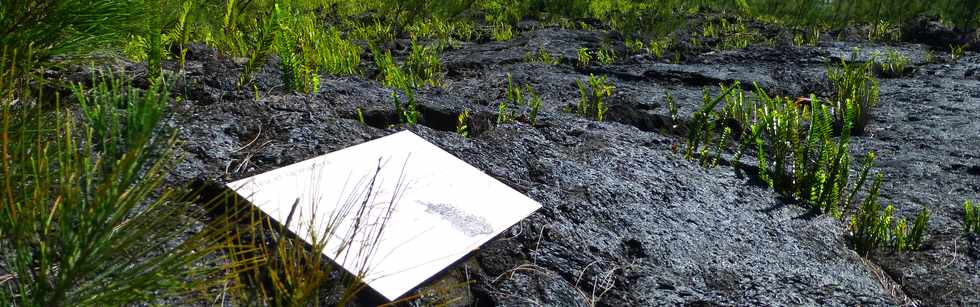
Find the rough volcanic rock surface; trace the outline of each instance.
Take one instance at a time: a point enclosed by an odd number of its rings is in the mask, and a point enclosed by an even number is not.
[[[625,306],[680,305],[891,305],[918,302],[928,305],[980,305],[980,253],[977,242],[962,235],[962,200],[980,195],[980,81],[970,73],[978,69],[980,58],[974,54],[955,62],[927,64],[920,58],[926,47],[909,44],[894,46],[831,42],[813,48],[763,47],[688,55],[682,63],[667,63],[645,55],[625,56],[612,65],[575,68],[575,51],[581,47],[596,48],[603,34],[546,28],[525,33],[509,42],[470,43],[440,55],[447,74],[443,88],[427,88],[418,93],[423,120],[417,127],[392,126],[391,90],[370,79],[358,77],[325,77],[316,95],[269,93],[256,98],[251,92],[233,90],[241,66],[201,49],[192,53],[185,90],[190,102],[178,106],[171,124],[180,132],[186,159],[170,179],[178,184],[202,177],[222,182],[250,176],[399,131],[406,128],[543,204],[543,208],[429,282],[472,281],[461,302],[480,305]],[[684,159],[672,149],[684,141],[670,131],[664,98],[668,90],[677,100],[684,119],[700,105],[703,86],[716,93],[718,82],[757,83],[769,92],[787,96],[828,95],[824,73],[828,62],[841,58],[858,46],[868,50],[895,48],[912,58],[917,70],[908,77],[881,80],[881,100],[867,135],[853,139],[852,152],[879,151],[878,169],[887,175],[882,194],[907,217],[924,205],[934,211],[925,250],[908,254],[878,253],[865,260],[849,248],[843,223],[813,212],[723,165],[711,170]],[[497,102],[504,100],[508,73],[520,84],[531,84],[545,101],[534,127],[521,118],[513,124],[495,125]],[[563,111],[579,99],[575,81],[588,79],[589,74],[606,75],[615,87],[607,122],[594,122]],[[474,112],[474,134],[468,139],[453,133],[457,114],[466,108]],[[562,65],[524,63],[523,54],[541,49],[560,56]],[[261,89],[275,89],[277,73],[271,63],[259,76]],[[356,108],[365,110],[367,126],[356,121]]]

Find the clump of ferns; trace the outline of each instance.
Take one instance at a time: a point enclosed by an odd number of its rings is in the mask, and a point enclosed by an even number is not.
[[[421,118],[421,114],[418,108],[415,96],[416,96],[414,89],[404,90],[405,102],[402,101],[397,91],[393,91],[391,95],[394,107],[395,114],[399,123],[414,126],[418,123]]]
[[[909,64],[910,60],[900,53],[894,50],[890,50],[885,53],[884,58],[878,59],[880,55],[876,54],[873,67],[875,72],[880,76],[887,78],[893,78],[903,76],[911,71]]]
[[[808,99],[793,100],[783,97],[770,97],[757,85],[753,99],[745,99],[740,84],[736,83],[730,86],[722,86],[723,94],[712,99],[705,91],[703,107],[694,115],[689,133],[685,157],[690,160],[697,158],[704,166],[715,166],[723,150],[735,139],[741,139],[733,161],[739,161],[746,150],[755,150],[758,167],[758,177],[771,188],[782,194],[791,196],[811,206],[813,210],[841,219],[856,201],[859,193],[865,185],[876,155],[870,151],[865,157],[855,183],[850,185],[850,155],[848,149],[851,128],[855,121],[854,108],[844,116],[844,125],[840,136],[834,136],[834,117],[830,108],[813,96]],[[928,210],[923,210],[911,225],[904,219],[893,222],[891,206],[883,212],[877,202],[881,178],[879,174],[855,214],[851,216],[849,225],[856,250],[864,254],[871,249],[884,246],[900,251],[918,250],[921,246],[929,216]],[[718,111],[714,110],[723,100],[726,104]],[[708,150],[714,145],[714,155]]]
[[[438,16],[432,16],[431,18],[423,19],[416,19],[404,29],[409,33],[412,38],[428,40],[433,40],[436,45],[437,49],[443,50],[447,48],[459,48],[463,42],[473,40],[477,34],[475,26],[473,22],[469,20],[450,20],[446,18]]]
[[[442,73],[443,68],[438,56],[437,46],[428,46],[418,43],[413,39],[411,42],[411,49],[405,61],[405,70],[419,85],[426,84],[436,87],[440,86]]]
[[[556,65],[560,64],[560,59],[543,48],[539,48],[537,52],[527,52],[524,56],[524,61],[530,63],[539,63],[549,65]]]
[[[497,124],[502,124],[511,122],[518,118],[517,109],[522,108],[525,106],[528,108],[527,122],[532,126],[536,124],[537,117],[540,111],[542,100],[539,95],[530,84],[524,84],[523,88],[518,84],[514,82],[511,74],[507,74],[507,79],[506,100],[502,102],[498,105],[498,113]]]
[[[953,61],[955,61],[961,58],[965,55],[965,49],[967,46],[966,44],[954,45],[950,44],[952,45],[949,45],[950,51],[950,56]]]
[[[457,118],[457,122],[455,132],[464,138],[468,138],[470,135],[470,121],[471,113],[469,109],[465,109],[464,111],[459,114]]]
[[[612,96],[613,91],[615,87],[608,82],[605,76],[596,76],[591,74],[586,84],[579,80],[575,80],[579,90],[580,98],[576,109],[576,113],[584,117],[599,121],[603,121],[608,110],[606,103],[606,99]]]
[[[872,41],[899,41],[901,37],[901,30],[899,26],[891,22],[884,20],[880,20],[869,25],[868,35],[868,39]]]
[[[258,44],[258,48],[251,53],[243,75],[242,83],[246,83],[264,57],[263,53],[275,53],[279,58],[282,83],[285,91],[301,91],[311,93],[318,93],[320,82],[319,73],[323,72],[334,75],[358,75],[362,49],[352,42],[343,38],[341,33],[335,28],[324,30],[314,15],[295,11],[287,5],[283,7],[276,5],[268,23],[260,29],[259,37],[271,36],[271,45],[264,52],[265,44]]]
[[[878,82],[874,77],[872,71],[873,61],[860,64],[850,64],[842,59],[840,65],[828,67],[827,76],[832,83],[834,94],[833,104],[835,123],[838,128],[843,127],[847,115],[853,113],[854,121],[851,127],[853,134],[863,134],[867,124],[870,120],[870,113],[872,108],[877,105],[879,98],[879,89]]]
[[[595,52],[595,57],[598,63],[605,65],[609,65],[614,63],[617,57],[616,51],[606,44],[603,44],[600,49]]]
[[[899,252],[919,250],[922,246],[928,226],[930,211],[924,207],[916,216],[910,225],[906,218],[895,220],[894,215],[894,206],[890,204],[884,208],[877,202],[878,194],[882,179],[881,175],[879,174],[868,194],[857,210],[850,218],[848,222],[849,235],[854,248],[859,254],[866,255],[877,248],[889,248]]]
[[[374,62],[378,69],[378,73],[381,83],[386,86],[398,89],[406,89],[414,87],[414,82],[395,62],[394,58],[389,50],[383,50],[376,48],[372,48],[372,53],[374,60]]]
[[[722,87],[723,94],[713,99],[705,91],[703,107],[693,116],[684,157],[690,159],[698,158],[702,165],[714,166],[729,142],[739,139],[739,146],[733,161],[738,161],[747,149],[755,150],[758,167],[758,178],[776,191],[792,196],[809,204],[816,210],[841,219],[843,210],[854,196],[856,192],[847,193],[850,159],[848,150],[850,126],[853,122],[853,112],[845,116],[845,130],[839,138],[833,135],[833,117],[830,109],[814,96],[808,99],[809,105],[802,105],[793,100],[783,97],[771,97],[757,85],[753,99],[745,99],[740,83]],[[865,168],[853,191],[857,191],[863,184],[872,162],[866,161]],[[714,111],[722,100],[726,104],[718,111]],[[715,146],[712,156],[710,146]]]
[[[436,87],[441,86],[442,66],[437,55],[436,47],[422,45],[413,40],[410,52],[401,66],[396,63],[394,58],[389,50],[382,50],[378,48],[372,48],[372,54],[379,73],[378,73],[382,83],[386,86],[404,90],[411,88],[417,88],[426,85]]]
[[[589,67],[592,63],[593,57],[587,48],[579,48],[577,51],[577,66],[580,68],[585,68]]]
[[[966,200],[963,205],[964,211],[964,230],[968,233],[972,233],[980,237],[980,203],[974,204],[971,200]]]

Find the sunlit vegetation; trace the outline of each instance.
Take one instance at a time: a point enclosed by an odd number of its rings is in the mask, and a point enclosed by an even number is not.
[[[968,233],[973,233],[980,236],[980,203],[975,205],[972,201],[966,200],[963,205],[964,213],[964,230]]]
[[[848,212],[858,201],[859,192],[865,189],[876,154],[870,151],[865,157],[860,171],[855,176],[850,169],[852,158],[848,150],[852,128],[857,124],[857,107],[847,100],[844,105],[834,104],[827,105],[814,96],[794,100],[786,97],[771,97],[758,86],[750,98],[744,95],[739,83],[722,87],[720,96],[713,97],[705,90],[703,106],[692,118],[684,156],[707,167],[714,167],[724,152],[734,147],[735,153],[731,161],[738,163],[745,152],[755,152],[757,178],[776,191],[799,200],[816,211],[841,220],[850,214],[849,226],[855,248],[862,254],[881,246],[901,251],[918,250],[924,238],[929,215],[925,209],[910,226],[903,218],[893,223],[892,209],[882,209],[877,201],[880,183],[880,173],[856,212]],[[834,134],[836,124],[840,125],[840,135]]]
[[[613,85],[609,84],[605,76],[600,76],[590,75],[589,79],[584,83],[580,80],[576,80],[580,96],[576,109],[576,113],[581,116],[598,121],[603,121],[608,110],[607,99],[612,96],[613,91],[615,88]]]
[[[470,136],[470,110],[467,109],[460,113],[457,118],[457,122],[455,132],[465,138]]]
[[[59,1],[0,1],[0,154],[0,274],[0,302],[23,306],[122,305],[216,302],[214,295],[240,305],[308,306],[344,302],[361,288],[362,271],[343,283],[340,302],[321,301],[333,267],[322,259],[325,233],[309,233],[315,241],[308,245],[252,212],[233,212],[219,218],[203,216],[214,204],[191,204],[197,192],[164,184],[167,174],[179,160],[178,140],[163,122],[171,107],[184,98],[169,85],[186,77],[188,51],[195,45],[213,49],[238,77],[229,90],[261,102],[271,92],[317,94],[328,76],[354,76],[391,88],[392,121],[412,126],[422,121],[416,91],[447,86],[442,54],[469,44],[522,39],[526,20],[540,22],[536,26],[622,34],[627,51],[680,61],[689,48],[738,49],[773,41],[759,32],[762,26],[790,28],[796,46],[816,46],[822,37],[854,28],[871,41],[894,41],[901,37],[900,25],[919,15],[936,16],[942,24],[968,30],[980,24],[980,9],[974,0],[820,1],[750,0],[727,1],[641,0],[450,0],[444,1],[398,0],[363,1],[341,0],[63,0]],[[862,254],[884,246],[899,251],[918,250],[923,244],[930,212],[924,210],[911,222],[893,217],[893,206],[882,207],[877,198],[881,175],[871,174],[874,153],[867,153],[859,171],[852,172],[848,137],[862,133],[878,100],[878,85],[871,73],[875,64],[842,62],[827,69],[833,97],[771,97],[758,88],[747,98],[738,84],[723,87],[721,96],[704,95],[704,104],[689,124],[685,156],[706,166],[718,166],[734,148],[733,166],[740,163],[743,153],[754,157],[759,181],[817,211],[847,221],[853,243]],[[526,54],[528,62],[588,69],[627,59],[607,43],[562,53],[542,48]],[[544,101],[530,84],[518,84],[508,76],[507,99],[497,104],[497,125],[521,120],[535,126]],[[569,104],[568,112],[595,121],[605,121],[614,87],[603,75],[576,81],[579,101]],[[146,69],[139,86],[126,77],[99,72],[83,83],[44,79],[49,72],[122,58]],[[909,72],[907,58],[889,51],[878,64],[884,74],[898,76]],[[964,203],[964,230],[980,235],[980,207]],[[468,138],[474,134],[472,113],[466,109],[457,118],[456,133]],[[672,129],[680,125],[677,105],[667,93]],[[963,59],[968,45],[948,45],[950,59]],[[357,121],[366,124],[364,110],[356,109]]]
[[[827,76],[833,86],[835,96],[832,103],[838,111],[833,113],[836,123],[839,128],[847,124],[845,117],[853,113],[853,121],[849,126],[855,134],[862,134],[871,117],[871,111],[877,105],[879,97],[879,89],[878,82],[873,75],[873,61],[863,63],[851,63],[841,60],[839,64],[827,68]]]

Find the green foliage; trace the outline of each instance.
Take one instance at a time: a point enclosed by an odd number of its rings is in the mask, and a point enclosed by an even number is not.
[[[737,87],[728,87],[724,89],[723,94],[713,99],[709,95],[706,89],[702,94],[703,101],[701,109],[694,113],[690,122],[690,126],[688,131],[687,142],[684,157],[689,160],[693,159],[695,153],[699,151],[702,144],[708,144],[714,136],[713,131],[720,114],[714,111],[718,104],[729,96],[729,93]],[[669,111],[671,112],[672,120],[676,118],[676,105],[673,100],[673,96],[668,94],[667,99]]]
[[[59,1],[0,1],[0,46],[11,54],[16,53],[24,55],[30,50],[32,57],[19,57],[18,70],[25,74],[32,73],[31,67],[36,63],[43,63],[57,56],[77,57],[86,55],[92,51],[114,45],[133,34],[141,32],[143,28],[144,5],[142,0],[63,0]],[[4,58],[0,61],[12,60],[12,58]],[[10,65],[3,62],[3,66]]]
[[[605,65],[609,65],[614,63],[616,59],[615,51],[604,46],[604,47],[599,49],[596,53],[596,59],[598,63]]]
[[[854,115],[854,122],[851,126],[854,134],[862,134],[871,117],[871,109],[878,103],[879,93],[878,81],[874,77],[872,71],[873,62],[868,62],[860,65],[850,64],[842,60],[839,66],[828,67],[827,76],[832,84],[835,93],[833,104],[835,109],[834,116],[838,127],[842,127],[845,123],[845,116]]]
[[[510,24],[500,23],[496,23],[491,26],[491,35],[494,40],[500,42],[512,40],[514,36],[513,28]]]
[[[816,210],[841,220],[855,201],[858,193],[864,186],[876,155],[870,151],[864,159],[863,168],[854,184],[849,183],[850,176],[849,167],[851,158],[848,149],[851,128],[856,120],[853,107],[844,112],[841,136],[833,136],[835,116],[831,113],[843,112],[833,106],[827,107],[814,96],[792,100],[781,97],[769,97],[758,85],[751,100],[743,96],[741,86],[737,82],[730,86],[722,86],[722,95],[713,98],[705,90],[702,108],[695,113],[690,124],[685,158],[691,160],[698,158],[703,166],[714,167],[731,139],[742,139],[733,161],[740,161],[743,152],[748,148],[755,150],[758,167],[758,177],[776,191],[799,200]],[[875,248],[886,246],[899,251],[908,251],[920,249],[925,234],[929,216],[928,210],[921,211],[911,226],[904,219],[892,224],[892,206],[882,209],[877,200],[881,182],[880,173],[873,186],[868,191],[857,212],[850,217],[849,225],[855,247],[862,255]],[[709,147],[715,144],[713,157],[709,152]],[[716,111],[723,100],[725,105]],[[719,129],[721,135],[716,139]]]
[[[539,95],[539,94],[535,92],[533,88],[529,85],[526,86],[526,91],[531,97],[529,101],[530,110],[528,118],[529,122],[532,126],[536,124],[537,117],[539,113],[542,102],[542,100]]]
[[[440,86],[441,82],[443,68],[438,56],[435,46],[427,46],[420,44],[413,40],[411,44],[411,51],[406,59],[405,68],[406,72],[411,76],[413,83],[417,86],[424,84],[428,84],[434,87]]]
[[[767,19],[802,25],[832,24],[841,27],[857,23],[870,24],[884,20],[890,25],[900,25],[920,15],[930,15],[937,16],[949,23],[963,28],[977,25],[980,21],[977,15],[980,10],[980,4],[972,0],[908,0],[886,1],[792,1],[770,0],[742,0],[730,2],[719,1],[708,4],[717,7],[736,9],[744,14],[762,19]]]
[[[509,123],[513,121],[516,116],[516,112],[509,109],[508,103],[505,101],[503,101],[498,104],[498,112],[496,121],[497,125]]]
[[[380,49],[374,48],[372,52],[375,64],[377,66],[382,83],[386,86],[404,90],[414,88],[414,85],[410,77],[399,68],[394,61],[390,51],[386,50],[382,52]]]
[[[875,155],[869,152],[864,171],[848,197],[848,184],[850,155],[848,151],[850,125],[854,122],[853,113],[844,116],[845,131],[838,137],[833,136],[833,112],[814,96],[800,101],[809,104],[802,104],[784,97],[771,97],[758,87],[752,100],[743,96],[740,84],[736,83],[731,86],[722,86],[723,93],[714,99],[705,91],[703,108],[695,114],[690,127],[685,155],[686,159],[694,159],[696,153],[704,166],[717,164],[708,155],[708,145],[715,144],[716,160],[734,134],[743,140],[734,158],[739,160],[746,147],[754,145],[760,179],[776,191],[792,196],[810,205],[816,210],[841,218],[852,197],[862,185]],[[725,102],[720,111],[714,111],[721,101]],[[721,135],[715,142],[716,130],[721,130]]]
[[[222,265],[217,253],[227,246],[218,237],[228,229],[224,225],[200,232],[192,231],[196,215],[182,200],[189,191],[163,186],[174,161],[175,140],[157,129],[161,111],[169,100],[162,82],[142,92],[113,77],[97,79],[91,89],[75,85],[75,97],[85,110],[78,118],[67,108],[57,107],[50,111],[26,107],[27,100],[14,104],[8,82],[17,70],[7,66],[0,75],[0,85],[8,95],[0,98],[3,109],[3,126],[0,132],[0,150],[6,157],[0,168],[0,266],[9,277],[0,291],[0,301],[26,306],[124,305],[177,296],[223,283]]]
[[[732,21],[726,18],[721,18],[716,21],[709,21],[702,25],[702,36],[706,42],[711,41],[713,45],[721,49],[741,49],[746,47],[751,43],[762,41],[763,37],[758,31],[747,27],[741,18],[737,18]],[[697,45],[700,45],[700,39]]]
[[[469,137],[470,135],[469,123],[471,114],[470,110],[466,109],[458,115],[456,129],[455,128],[456,133],[460,135],[465,138]]]
[[[459,47],[463,41],[469,41],[474,39],[476,35],[474,23],[470,20],[451,20],[436,16],[428,19],[421,19],[408,26],[407,30],[412,38],[418,39],[435,40],[438,49],[442,50],[450,47],[455,48]]]
[[[884,59],[879,61],[875,61],[874,68],[878,73],[880,75],[884,77],[896,77],[904,75],[910,70],[909,67],[910,60],[900,53],[894,50],[890,50],[885,53]]]
[[[950,45],[950,55],[951,59],[955,61],[961,58],[965,55],[965,49],[967,45],[963,44],[964,45]]]
[[[668,50],[672,46],[673,40],[670,36],[665,36],[660,38],[651,40],[648,46],[651,54],[655,56],[658,59],[662,59],[664,51]]]
[[[150,79],[155,79],[159,78],[162,72],[161,64],[163,57],[163,52],[161,28],[162,18],[162,1],[158,0],[148,0],[143,2],[146,6],[145,12],[149,15],[146,19],[146,32],[148,36],[148,61],[147,66],[148,74]]]
[[[670,116],[671,124],[671,128],[672,130],[677,128],[679,123],[678,118],[678,107],[673,96],[669,90],[665,94],[665,100],[668,110]]]
[[[359,108],[356,108],[356,115],[359,123],[363,124],[361,125],[366,125],[366,122],[364,112],[362,108],[361,107],[357,107]]]
[[[896,223],[893,214],[894,208],[891,204],[882,209],[877,201],[878,193],[881,183],[881,177],[879,174],[868,196],[848,222],[848,226],[853,244],[858,253],[866,255],[872,250],[886,246],[899,252],[913,251],[921,248],[928,225],[928,221],[930,214],[929,210],[925,208],[918,214],[910,228],[905,218],[899,219]]]
[[[579,48],[577,51],[577,62],[579,67],[581,68],[585,68],[591,65],[592,60],[592,56],[587,48]]]
[[[525,99],[520,86],[514,84],[512,77],[508,72],[507,77],[508,86],[507,84],[507,97],[510,102],[515,105],[519,106],[525,104]]]
[[[796,46],[808,46],[812,47],[817,45],[822,35],[822,31],[821,27],[817,26],[813,26],[803,30],[798,30],[794,33],[793,44]]]
[[[348,20],[345,24],[345,28],[351,29],[349,33],[349,38],[356,40],[366,41],[369,45],[376,46],[393,40],[395,36],[393,26],[390,24],[381,22],[379,19],[375,19],[371,24],[364,24]]]
[[[415,97],[415,93],[412,89],[405,92],[406,102],[402,103],[397,91],[393,91],[391,95],[393,100],[394,108],[397,116],[400,123],[412,126],[417,125],[421,117],[421,114],[418,109]]]
[[[324,32],[319,26],[314,23],[315,19],[303,18],[301,33],[306,35],[300,46],[303,50],[304,59],[306,63],[317,71],[333,75],[356,75],[360,73],[359,67],[363,51],[361,47],[348,40],[343,38],[341,32],[336,28],[331,28]]]
[[[605,104],[605,100],[613,95],[614,86],[608,83],[605,76],[599,76],[591,75],[586,84],[576,79],[576,83],[579,89],[580,97],[576,112],[581,116],[598,121],[603,121],[608,110],[608,106]]]
[[[628,38],[627,38],[624,43],[627,48],[627,50],[631,53],[635,54],[643,52],[647,49],[643,41],[638,39]]]
[[[977,234],[975,235],[980,235],[980,204],[974,205],[973,201],[967,200],[963,204],[964,212],[964,229],[967,233],[971,232]]]
[[[868,35],[868,39],[872,41],[897,41],[901,38],[901,34],[900,30],[898,26],[886,20],[877,20],[870,25],[870,29]]]
[[[156,144],[146,144],[152,140],[153,131],[162,117],[169,100],[166,87],[161,82],[151,85],[150,89],[145,92],[129,85],[126,81],[116,77],[108,76],[99,77],[90,90],[79,84],[72,85],[73,94],[87,123],[91,126],[93,137],[99,140],[107,140],[101,149],[102,153],[116,159],[116,154],[121,154],[145,145],[159,146]],[[124,117],[119,112],[124,112],[128,115]]]
[[[524,55],[525,62],[532,63],[540,63],[550,65],[557,65],[560,63],[560,59],[541,47],[536,53],[529,52]]]
[[[245,47],[245,43],[241,43],[240,40],[236,41],[242,49],[240,54],[247,54],[248,59],[239,78],[238,87],[241,88],[252,84],[254,75],[262,66],[273,52],[277,37],[277,29],[278,25],[274,18],[265,18],[259,25],[255,25],[251,30],[254,35],[254,41],[248,44],[251,48]],[[231,4],[236,0],[228,0]]]

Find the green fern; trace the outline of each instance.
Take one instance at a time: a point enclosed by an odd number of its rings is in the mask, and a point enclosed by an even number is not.
[[[603,121],[608,108],[605,102],[607,98],[611,96],[614,87],[608,83],[605,76],[596,77],[590,74],[587,85],[579,80],[576,80],[580,96],[577,108],[577,113],[582,116],[598,121]]]
[[[536,124],[537,118],[542,104],[542,100],[538,93],[529,85],[526,86],[526,91],[531,97],[529,102],[530,108],[529,114],[528,118],[529,122],[532,126]]]
[[[980,235],[980,204],[974,205],[973,201],[967,200],[963,204],[964,212],[964,229],[967,233],[971,232],[977,234],[975,235]]]
[[[470,110],[466,109],[458,115],[457,119],[457,123],[455,132],[465,138],[468,138],[470,135],[470,127],[469,123],[470,119]]]

